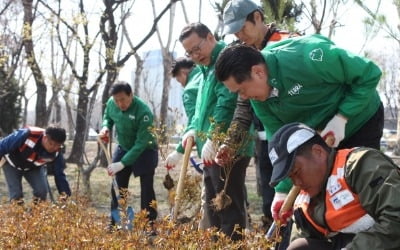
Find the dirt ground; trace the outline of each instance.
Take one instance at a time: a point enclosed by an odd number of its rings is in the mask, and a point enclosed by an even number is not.
[[[97,167],[92,173],[90,180],[91,192],[91,204],[101,213],[108,214],[110,203],[110,196],[111,180],[104,167]],[[246,183],[248,195],[248,200],[250,204],[249,211],[253,224],[261,224],[261,218],[262,214],[261,207],[261,197],[257,195],[256,178],[256,171],[252,160],[247,170]],[[159,165],[156,169],[154,184],[158,206],[158,218],[162,218],[170,214],[170,205],[168,201],[168,192],[163,185],[163,181],[167,171],[163,166],[164,162],[160,156]],[[84,194],[83,186],[81,182],[82,178],[76,166],[72,164],[67,164],[66,174],[72,190],[72,199],[75,199],[77,194]],[[130,204],[136,212],[140,210],[140,187],[139,178],[132,177],[129,184],[130,200]],[[0,170],[0,202],[4,203],[8,201],[8,193],[3,172]],[[87,159],[92,160],[96,151],[96,142],[87,142]],[[32,194],[32,190],[27,182],[23,179],[24,196],[26,201],[30,201]],[[58,195],[53,176],[49,176],[48,178],[53,194],[57,199]],[[179,179],[180,166],[169,172],[175,182]],[[200,175],[193,167],[189,167],[188,174],[193,175]],[[200,203],[200,196],[197,202]],[[68,155],[68,144],[67,151],[66,155]],[[196,155],[193,151],[192,155]]]

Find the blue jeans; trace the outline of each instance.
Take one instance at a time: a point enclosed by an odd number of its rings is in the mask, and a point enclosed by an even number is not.
[[[3,169],[9,192],[10,201],[15,200],[23,199],[22,176],[29,183],[33,190],[33,196],[41,200],[46,200],[47,192],[48,191],[44,173],[44,167],[38,167],[28,171],[23,171],[19,170],[12,166],[7,162],[3,165]]]

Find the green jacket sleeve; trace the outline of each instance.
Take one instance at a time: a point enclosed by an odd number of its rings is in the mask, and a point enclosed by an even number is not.
[[[278,183],[275,187],[275,192],[284,193],[289,193],[290,190],[293,185],[293,184],[290,178],[287,177]]]
[[[231,92],[221,83],[216,83],[214,90],[217,96],[217,102],[212,117],[214,121],[210,126],[207,133],[207,137],[211,139],[213,131],[217,131],[217,126],[219,126],[220,132],[225,132],[230,124],[233,116],[234,110],[236,106],[237,94]]]
[[[102,127],[106,127],[110,130],[111,130],[114,124],[113,120],[110,118],[109,113],[110,112],[109,109],[110,105],[109,104],[112,100],[112,98],[110,98],[107,102],[106,108],[105,108],[103,116]]]
[[[359,196],[360,201],[365,210],[374,218],[376,223],[370,228],[357,234],[351,243],[345,248],[349,249],[400,249],[400,170],[392,161],[392,160],[379,151],[365,149],[356,150],[349,156],[348,165],[345,175],[348,182]]]
[[[194,111],[195,107],[193,107],[193,113],[190,117],[188,114],[188,118],[187,125],[183,133],[184,134],[190,130],[195,128],[195,118]],[[183,149],[181,139],[178,143],[177,148],[176,146],[176,151],[183,154],[184,152],[184,147]],[[195,102],[193,105],[195,106]]]
[[[183,134],[187,132],[188,130],[192,129],[192,126],[191,126],[195,112],[196,105],[197,93],[198,87],[194,87],[199,84],[197,83],[191,83],[189,82],[187,87],[185,88],[184,93],[182,97],[186,115],[187,117],[187,124]],[[182,145],[181,141],[179,141],[176,151],[180,153],[184,153],[184,149]]]
[[[131,165],[135,162],[140,155],[145,149],[149,148],[149,144],[153,144],[155,140],[154,139],[152,134],[150,130],[153,125],[153,115],[149,112],[145,113],[141,113],[143,114],[138,118],[140,121],[136,139],[134,144],[133,145],[122,158],[121,161],[124,165],[124,166]]]

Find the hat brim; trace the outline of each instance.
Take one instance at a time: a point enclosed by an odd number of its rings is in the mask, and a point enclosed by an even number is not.
[[[287,177],[291,171],[293,167],[295,155],[296,155],[296,151],[294,151],[280,161],[274,163],[273,169],[269,185],[274,188],[279,182]]]
[[[241,18],[243,19],[236,20],[227,24],[224,24],[224,30],[223,34],[225,35],[229,34],[233,34],[239,32],[244,25],[246,20],[246,18]]]

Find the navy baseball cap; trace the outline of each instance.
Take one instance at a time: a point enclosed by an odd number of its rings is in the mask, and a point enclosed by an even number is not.
[[[243,26],[245,22],[248,15],[258,9],[261,10],[261,8],[256,3],[251,0],[231,0],[226,6],[224,10],[223,18],[224,24],[224,34],[233,34],[239,31]]]
[[[294,159],[298,148],[317,134],[317,132],[306,125],[301,123],[296,122],[288,124],[280,128],[273,136],[269,143],[268,151],[269,155],[273,168],[273,170],[270,182],[270,186],[275,186],[282,180],[288,176],[293,167]]]

